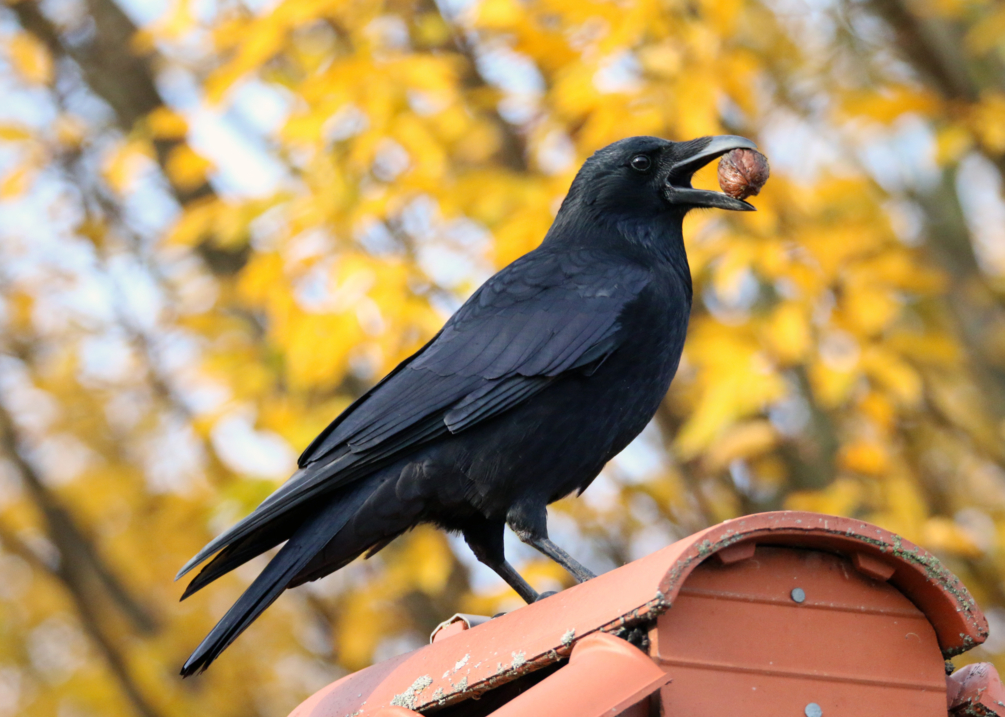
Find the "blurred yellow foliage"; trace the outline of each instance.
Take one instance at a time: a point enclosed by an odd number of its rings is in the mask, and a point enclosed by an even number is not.
[[[52,81],[53,74],[53,64],[52,59],[45,47],[35,36],[29,33],[18,33],[6,40],[6,51],[15,70],[27,81],[34,84],[46,84]]]
[[[0,181],[0,200],[7,200],[15,198],[20,195],[27,189],[32,170],[29,165],[22,164],[6,174]]]
[[[179,144],[171,152],[166,161],[165,170],[170,180],[177,186],[183,189],[193,189],[206,181],[207,172],[211,168],[212,164],[186,144]],[[156,135],[156,124],[153,128]]]
[[[151,112],[147,119],[153,136],[162,139],[176,139],[183,138],[188,132],[188,123],[179,113],[162,106]]]
[[[169,3],[161,19],[139,28],[113,0],[90,0],[78,8],[23,0],[3,6],[1,75],[10,97],[0,121],[0,558],[0,715],[283,716],[301,699],[342,674],[422,644],[436,624],[456,611],[495,614],[517,599],[457,542],[429,527],[410,532],[373,557],[281,597],[206,675],[182,684],[174,675],[186,655],[261,568],[260,558],[179,605],[173,573],[212,536],[246,513],[294,469],[294,456],[347,405],[436,333],[444,320],[491,272],[538,246],[580,164],[597,148],[628,135],[651,134],[677,140],[727,132],[756,139],[773,167],[754,214],[699,213],[684,224],[696,298],[682,367],[650,430],[581,497],[556,504],[552,530],[593,568],[605,570],[715,521],[754,511],[788,508],[857,516],[896,531],[938,553],[989,609],[1005,609],[1005,266],[1000,247],[1005,145],[1005,93],[1000,70],[1005,10],[988,0],[901,4],[919,22],[893,25],[886,3],[841,1],[798,10],[759,0],[516,1],[284,0],[268,3]],[[512,561],[539,587],[558,590],[570,579],[552,563],[516,549]],[[697,173],[695,186],[715,187],[715,167]]]

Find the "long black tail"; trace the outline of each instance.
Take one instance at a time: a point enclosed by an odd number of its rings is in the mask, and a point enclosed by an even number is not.
[[[332,497],[330,503],[304,521],[261,573],[195,650],[181,669],[181,675],[186,677],[203,671],[282,593],[290,583],[349,521],[372,492],[372,487],[365,480],[346,492],[341,492]],[[346,556],[347,563],[356,556]]]
[[[184,600],[207,585],[236,568],[287,540],[300,528],[314,511],[298,510],[281,516],[241,539],[229,545],[218,553],[190,582],[180,599]]]

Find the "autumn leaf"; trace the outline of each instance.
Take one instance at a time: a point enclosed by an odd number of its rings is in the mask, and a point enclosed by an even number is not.
[[[42,43],[34,36],[28,33],[17,33],[6,41],[6,50],[15,69],[27,82],[34,84],[47,84],[53,79],[53,64],[51,56]]]
[[[517,607],[518,599],[457,541],[427,525],[398,538],[377,555],[283,595],[194,687],[175,679],[178,665],[268,559],[258,558],[183,602],[172,575],[205,542],[248,512],[287,477],[296,454],[361,394],[438,332],[447,316],[491,273],[541,244],[579,166],[599,147],[633,134],[678,140],[725,133],[749,136],[769,156],[773,175],[749,213],[693,212],[683,226],[694,297],[684,358],[652,425],[583,495],[553,504],[551,528],[607,567],[726,518],[780,507],[854,516],[902,533],[936,553],[964,578],[986,610],[1000,611],[1005,565],[1005,303],[1001,233],[1005,103],[997,67],[1005,13],[998,3],[949,0],[902,8],[915,22],[892,28],[876,4],[841,1],[821,13],[799,13],[763,0],[678,3],[485,0],[466,4],[293,0],[259,3],[166,3],[157,19],[107,2],[6,4],[0,69],[6,100],[0,124],[0,370],[0,574],[0,715],[282,716],[311,693],[346,673],[425,643],[435,624],[459,611],[490,615]],[[552,562],[511,551],[518,568],[540,589],[561,589],[570,581]],[[714,165],[694,177],[695,187],[716,188]],[[980,654],[1005,669],[1000,653]]]

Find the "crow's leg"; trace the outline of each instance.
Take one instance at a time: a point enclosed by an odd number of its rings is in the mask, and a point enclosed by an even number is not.
[[[503,540],[505,525],[503,521],[474,520],[462,530],[465,540],[478,560],[493,570],[529,604],[538,600],[540,596],[513,567],[505,558]]]
[[[527,539],[520,538],[565,568],[580,584],[597,576],[577,561],[563,549],[547,538],[536,538],[532,537]]]
[[[545,506],[530,507],[520,506],[513,506],[508,513],[507,521],[510,527],[521,541],[532,546],[567,570],[580,584],[597,576],[586,568],[548,538],[547,527],[547,515]]]

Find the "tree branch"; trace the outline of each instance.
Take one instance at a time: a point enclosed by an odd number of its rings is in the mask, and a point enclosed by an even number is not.
[[[81,627],[90,638],[104,658],[110,670],[127,698],[140,717],[161,717],[160,713],[153,709],[141,692],[126,668],[126,662],[115,640],[109,637],[102,628],[99,616],[89,601],[80,593],[69,587],[62,562],[58,565],[51,565],[26,544],[18,538],[16,534],[0,523],[0,542],[10,552],[22,558],[36,569],[57,579],[67,591],[77,610]]]
[[[94,594],[95,581],[119,608],[137,630],[144,634],[154,634],[158,628],[157,620],[130,592],[101,558],[93,543],[84,533],[72,515],[48,488],[35,468],[23,455],[21,440],[11,415],[0,403],[0,447],[19,472],[28,491],[43,517],[47,535],[59,553],[59,574],[72,593],[89,596],[87,600],[101,602],[102,598]]]
[[[155,54],[140,58],[131,51],[131,43],[138,29],[113,0],[86,0],[95,29],[93,35],[82,41],[69,42],[57,26],[47,17],[38,3],[29,1],[17,2],[9,6],[24,29],[37,37],[55,57],[71,60],[78,67],[87,86],[112,109],[118,126],[124,133],[129,133],[153,111],[166,105],[156,85],[154,66]],[[244,266],[250,253],[248,246],[224,249],[205,240],[198,247],[199,254],[214,274],[226,276],[235,274]],[[211,185],[205,181],[193,187],[179,186],[167,179],[174,198],[182,205],[214,197],[215,193]],[[153,141],[157,162],[163,170],[174,150],[185,144],[184,139],[158,138]]]

